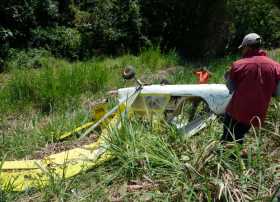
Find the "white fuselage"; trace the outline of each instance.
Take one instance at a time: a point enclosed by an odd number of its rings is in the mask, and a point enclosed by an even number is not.
[[[223,114],[232,96],[229,92],[228,88],[223,84],[199,84],[195,85],[151,85],[145,86],[141,89],[140,94],[157,95],[165,95],[185,97],[199,97],[203,99],[208,104],[210,109],[216,114]],[[119,99],[122,100],[126,99],[130,95],[134,93],[136,88],[134,87],[127,88],[122,88],[118,90]]]

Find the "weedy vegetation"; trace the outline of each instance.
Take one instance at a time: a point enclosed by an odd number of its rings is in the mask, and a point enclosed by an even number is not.
[[[279,187],[280,177],[279,173],[280,167],[280,132],[280,107],[279,100],[273,98],[265,126],[261,129],[254,129],[248,134],[244,145],[233,144],[231,148],[226,148],[219,141],[222,131],[221,117],[198,135],[188,138],[171,126],[163,123],[159,128],[148,121],[141,122],[137,119],[124,119],[120,131],[113,128],[107,140],[110,152],[114,158],[90,171],[67,180],[53,176],[50,170],[50,186],[37,190],[28,190],[23,193],[14,193],[7,190],[0,190],[0,201],[141,201],[274,201]],[[57,135],[69,130],[91,119],[90,106],[94,100],[106,97],[105,92],[120,87],[134,84],[124,82],[119,75],[125,65],[135,65],[138,75],[150,76],[164,70],[172,68],[176,70],[174,74],[168,75],[168,79],[175,84],[196,82],[192,72],[195,68],[206,67],[214,74],[209,83],[222,83],[224,73],[232,62],[238,56],[229,56],[224,58],[200,62],[181,62],[174,51],[163,55],[158,48],[143,50],[143,51],[137,57],[129,54],[116,58],[95,58],[81,62],[70,62],[47,55],[42,55],[38,60],[39,68],[26,66],[21,69],[18,62],[12,61],[6,73],[1,75],[0,81],[3,86],[0,91],[1,119],[1,151],[2,161],[6,159],[20,159],[32,156],[35,152],[48,145],[55,143]],[[274,58],[280,62],[280,51],[274,50],[269,53]],[[242,155],[246,149],[247,156]],[[117,102],[112,98],[111,103]]]

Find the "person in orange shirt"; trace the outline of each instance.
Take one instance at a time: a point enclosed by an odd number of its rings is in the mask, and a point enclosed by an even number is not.
[[[200,68],[200,69],[193,72],[195,75],[197,79],[197,83],[200,84],[208,84],[209,79],[212,75],[212,73],[205,68]],[[191,110],[189,114],[189,119],[190,121],[193,120],[194,117],[197,109],[202,100],[199,98],[192,98],[192,106]]]
[[[205,68],[200,68],[200,69],[193,72],[196,75],[197,79],[197,83],[200,84],[207,84],[209,79],[212,75],[212,73],[208,70]]]

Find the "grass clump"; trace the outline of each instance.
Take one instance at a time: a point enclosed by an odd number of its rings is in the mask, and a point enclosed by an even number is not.
[[[119,130],[114,130],[112,134],[110,135],[109,140],[110,147],[109,151],[115,156],[119,164],[121,165],[122,175],[127,177],[127,179],[130,179],[140,175],[146,174],[150,171],[154,171],[155,167],[157,169],[164,168],[170,172],[176,172],[176,170],[182,169],[180,162],[178,158],[173,150],[167,143],[165,139],[160,135],[156,135],[152,133],[151,128],[146,130],[146,127],[135,121],[133,123],[127,120],[123,121],[123,127]]]
[[[35,70],[16,70],[6,86],[6,89],[8,93],[8,98],[10,103],[16,104],[20,102],[29,102],[34,104],[40,108],[44,112],[50,112],[55,107],[62,105],[66,102],[73,104],[80,95],[87,92],[95,93],[104,87],[108,78],[105,70],[102,66],[90,63],[78,63],[70,67],[54,68],[45,68],[39,71]]]
[[[163,68],[161,67],[166,67],[175,65],[180,63],[180,60],[176,52],[175,51],[171,51],[165,54],[162,54],[160,49],[159,47],[155,47],[157,48],[143,49],[141,52],[139,56],[139,61],[140,59],[141,66],[145,66],[152,70],[158,70]]]
[[[6,66],[5,70],[8,71],[10,71],[14,69],[22,69],[41,68],[44,63],[44,59],[52,56],[51,55],[48,51],[47,51],[43,49],[34,49],[24,50],[10,49],[8,55],[8,59],[6,62]]]

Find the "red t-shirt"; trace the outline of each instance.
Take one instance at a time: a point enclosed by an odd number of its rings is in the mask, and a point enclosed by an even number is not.
[[[277,87],[277,83],[280,78],[280,64],[267,57],[263,51],[258,51],[249,53],[246,57],[237,61],[233,63],[229,74],[230,78],[235,84],[235,90],[232,99],[229,104],[226,111],[231,115],[233,119],[242,123],[247,124],[252,124],[258,128],[263,122],[272,96],[275,92]]]

